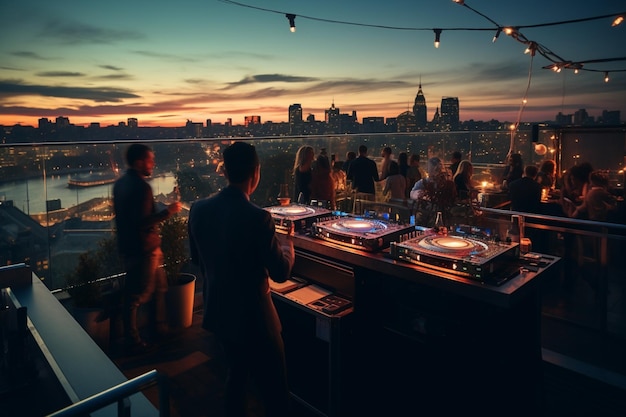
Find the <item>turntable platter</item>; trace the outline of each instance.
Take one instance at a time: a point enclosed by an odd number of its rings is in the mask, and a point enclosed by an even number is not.
[[[430,236],[420,240],[419,239],[418,246],[427,250],[454,255],[463,256],[470,254],[478,254],[488,249],[488,247],[485,243],[475,240],[463,237],[447,236]]]
[[[359,233],[381,233],[387,230],[387,225],[380,221],[372,219],[339,219],[333,223],[331,227],[336,230],[344,232]]]
[[[293,216],[312,215],[316,213],[315,209],[310,207],[302,206],[290,205],[292,206],[274,206],[267,208],[271,213],[275,215],[286,216]]]

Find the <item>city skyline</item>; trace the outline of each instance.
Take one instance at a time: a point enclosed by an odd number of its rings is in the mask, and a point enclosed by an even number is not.
[[[443,97],[459,97],[460,119],[538,122],[554,119],[558,113],[571,114],[583,108],[595,118],[604,110],[626,112],[626,62],[622,60],[585,65],[585,69],[610,70],[610,81],[605,83],[601,72],[563,70],[560,74],[541,68],[551,63],[538,53],[531,62],[522,45],[503,33],[494,44],[492,32],[454,29],[493,27],[487,20],[450,0],[422,4],[406,1],[391,1],[382,8],[372,1],[304,4],[275,0],[243,2],[251,6],[295,13],[296,32],[291,34],[286,16],[220,1],[186,1],[174,4],[126,3],[87,4],[65,0],[51,5],[35,0],[0,6],[6,23],[0,29],[0,38],[13,40],[0,44],[0,125],[36,125],[39,118],[69,117],[77,126],[98,123],[106,127],[134,117],[144,127],[172,127],[184,125],[185,120],[242,123],[245,116],[260,115],[262,122],[287,122],[289,104],[301,103],[305,120],[309,113],[324,121],[324,111],[334,103],[343,113],[356,111],[359,118],[379,116],[391,119],[412,108],[420,82],[426,99],[428,121],[432,118]],[[625,24],[611,28],[611,18],[573,24],[523,29],[524,36],[548,46],[563,59],[577,61],[620,57],[626,37]],[[621,12],[612,1],[596,1],[591,7],[585,1],[524,2],[505,5],[476,0],[468,4],[503,25],[523,25],[570,20]],[[305,16],[401,28],[442,27],[440,48],[433,48],[433,31],[393,30],[316,21]],[[520,112],[524,96],[529,100]]]

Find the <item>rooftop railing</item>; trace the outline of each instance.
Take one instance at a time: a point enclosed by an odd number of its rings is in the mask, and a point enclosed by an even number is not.
[[[103,241],[114,239],[115,227],[112,205],[112,182],[124,169],[124,153],[129,141],[65,142],[0,145],[0,264],[27,262],[50,289],[58,291],[67,287],[67,278],[76,267],[79,255],[88,250],[99,250]],[[382,148],[390,145],[395,160],[401,152],[419,155],[424,169],[428,158],[438,155],[448,166],[451,153],[457,149],[474,164],[474,179],[488,185],[501,183],[505,160],[510,144],[510,132],[433,132],[285,137],[158,140],[147,142],[156,152],[156,169],[150,182],[157,204],[167,204],[175,185],[179,186],[184,207],[188,209],[194,200],[208,196],[225,186],[226,182],[221,172],[222,150],[234,140],[245,140],[255,145],[261,159],[261,182],[251,199],[260,206],[275,205],[283,183],[293,185],[292,170],[297,149],[303,145],[311,145],[317,153],[323,150],[340,166],[348,151],[356,151],[361,144],[367,145],[369,156],[379,162]],[[624,226],[524,214],[529,233],[539,237],[533,239],[534,250],[564,258],[558,282],[551,282],[544,290],[544,314],[610,333],[626,339],[626,302],[622,296],[625,267],[622,259],[624,251]],[[586,130],[546,129],[540,131],[538,142],[533,142],[529,131],[517,133],[514,151],[521,153],[525,163],[539,164],[546,159],[555,159],[561,171],[587,159],[597,168],[605,169],[610,173],[612,187],[623,192],[623,160],[626,129],[620,128]],[[504,228],[514,213],[508,210],[505,197],[502,201],[485,199],[481,217],[467,217],[468,222],[488,222]],[[100,276],[112,276],[123,273],[119,265],[104,265]],[[601,279],[591,278],[598,270],[602,275]],[[353,204],[350,211],[360,208]]]

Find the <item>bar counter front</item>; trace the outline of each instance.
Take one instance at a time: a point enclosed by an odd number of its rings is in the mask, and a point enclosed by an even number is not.
[[[370,242],[336,241],[316,232],[314,223],[312,231],[299,230],[292,238],[297,253],[291,281],[272,285],[272,294],[282,321],[291,391],[293,398],[321,416],[430,415],[513,415],[526,416],[538,413],[542,384],[540,325],[541,305],[539,288],[543,279],[554,270],[559,258],[532,253],[519,257],[519,248],[513,245],[515,251],[507,249],[507,261],[485,279],[476,279],[477,274],[460,274],[454,269],[464,267],[456,262],[432,261],[432,265],[415,262],[420,256],[393,256],[396,242],[411,240],[415,227],[399,231],[390,242],[379,240],[380,248],[371,248]]]

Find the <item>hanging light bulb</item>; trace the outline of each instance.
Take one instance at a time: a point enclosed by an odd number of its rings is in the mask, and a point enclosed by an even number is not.
[[[499,26],[492,40],[492,42],[496,42],[496,40],[497,40],[499,36],[502,31],[502,28],[500,27]]]
[[[530,41],[525,51],[523,52],[526,54],[530,54],[531,56],[535,56],[535,52],[537,48],[537,46],[536,42],[532,41]]]
[[[624,16],[619,15],[621,16],[615,17],[617,18],[613,21],[612,26],[613,27],[617,26],[623,22],[624,18]]]
[[[294,14],[285,14],[286,18],[289,20],[290,30],[291,32],[295,32],[296,30],[295,21],[296,15]]]
[[[511,27],[505,27],[504,30],[505,34],[510,35],[512,35],[515,31],[515,29]]]
[[[439,48],[440,42],[440,37],[442,30],[443,29],[434,29],[435,37],[435,39],[434,44],[435,48]]]
[[[453,2],[458,3],[456,4],[464,5],[464,0],[453,0]]]
[[[604,82],[608,83],[610,79],[609,76],[609,72],[607,71],[605,71],[604,76]]]

